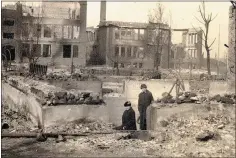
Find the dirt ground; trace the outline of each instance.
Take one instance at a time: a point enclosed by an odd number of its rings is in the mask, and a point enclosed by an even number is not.
[[[67,142],[61,142],[57,143],[55,139],[49,139],[45,142],[38,142],[34,139],[18,139],[2,138],[2,157],[11,157],[15,156],[26,157],[135,157],[153,156],[156,157],[235,157],[235,105],[199,105],[199,108],[193,108],[194,110],[183,113],[184,112],[179,112],[176,114],[166,117],[166,125],[160,125],[155,132],[150,130],[150,132],[154,139],[147,141],[138,139],[118,140],[119,137],[126,134],[117,133],[104,135],[94,135],[83,137],[75,137],[67,138]],[[206,141],[197,141],[196,138],[198,134],[205,130],[213,131],[217,137],[217,138]],[[223,125],[223,128],[218,126]],[[171,108],[167,106],[166,108]]]

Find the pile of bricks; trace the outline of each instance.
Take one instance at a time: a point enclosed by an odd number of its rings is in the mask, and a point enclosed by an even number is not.
[[[85,92],[74,94],[63,91],[59,92],[53,92],[55,93],[50,92],[46,97],[45,95],[45,100],[42,104],[43,106],[46,105],[50,106],[65,105],[63,104],[70,105],[79,105],[83,104],[92,105],[99,105],[104,104],[104,101],[97,95],[87,92]]]
[[[223,96],[222,96],[218,94],[219,95],[216,95],[210,98],[211,101],[215,101],[226,104],[235,104],[236,102],[236,95],[234,94],[226,94]]]
[[[21,74],[25,76],[24,77],[33,79],[34,80],[41,81],[39,80],[44,81],[53,81],[51,80],[60,81],[65,81],[74,80],[81,81],[94,80],[98,80],[94,75],[90,75],[84,74],[82,75],[78,73],[74,73],[72,76],[64,75],[55,74],[51,73],[47,75],[39,75],[27,73],[28,74]]]
[[[172,96],[166,92],[161,95],[163,96],[161,99],[157,99],[157,102],[160,103],[166,103],[164,104],[171,103],[175,103],[179,104],[184,103],[199,103],[203,102],[207,100],[207,98],[202,96],[197,96],[196,93],[189,92],[181,93],[179,95],[177,99]]]

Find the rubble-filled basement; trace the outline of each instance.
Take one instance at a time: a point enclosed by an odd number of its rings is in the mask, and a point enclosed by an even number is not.
[[[173,86],[176,80],[141,80],[137,77],[132,79],[124,77],[117,80],[115,76],[110,78],[98,77],[83,74],[85,79],[79,80],[75,77],[66,76],[63,71],[55,73],[50,73],[43,76],[33,76],[27,73],[16,73],[12,72],[2,73],[2,156],[20,156],[25,157],[30,156],[45,157],[49,156],[64,157],[84,156],[97,157],[120,156],[124,157],[133,156],[144,156],[167,157],[171,156],[186,157],[231,157],[235,155],[235,94],[224,94],[219,92],[211,94],[212,89],[211,85],[213,81],[209,80],[184,82],[185,88],[185,92],[179,92],[177,97]],[[145,83],[153,94],[154,98],[154,102],[150,107],[148,130],[144,131],[137,130],[133,132],[116,130],[115,127],[121,124],[122,114],[124,110],[123,105],[125,101],[130,100],[135,111],[137,120],[138,115],[136,99],[132,99],[134,95],[138,96],[139,90],[137,90],[141,83]],[[158,91],[155,90],[157,86]]]

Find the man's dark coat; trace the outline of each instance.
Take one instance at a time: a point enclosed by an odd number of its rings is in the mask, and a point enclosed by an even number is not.
[[[140,115],[140,129],[143,130],[147,130],[146,127],[147,129],[146,125],[147,127],[146,122],[146,111],[148,106],[152,103],[153,99],[152,93],[150,91],[146,90],[146,92],[141,92],[139,95],[138,104],[138,108]]]

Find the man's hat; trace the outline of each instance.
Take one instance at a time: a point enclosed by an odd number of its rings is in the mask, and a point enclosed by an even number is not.
[[[143,88],[147,88],[146,84],[141,84],[141,90]]]
[[[129,101],[128,101],[124,103],[124,107],[126,107],[131,106],[131,102]]]

